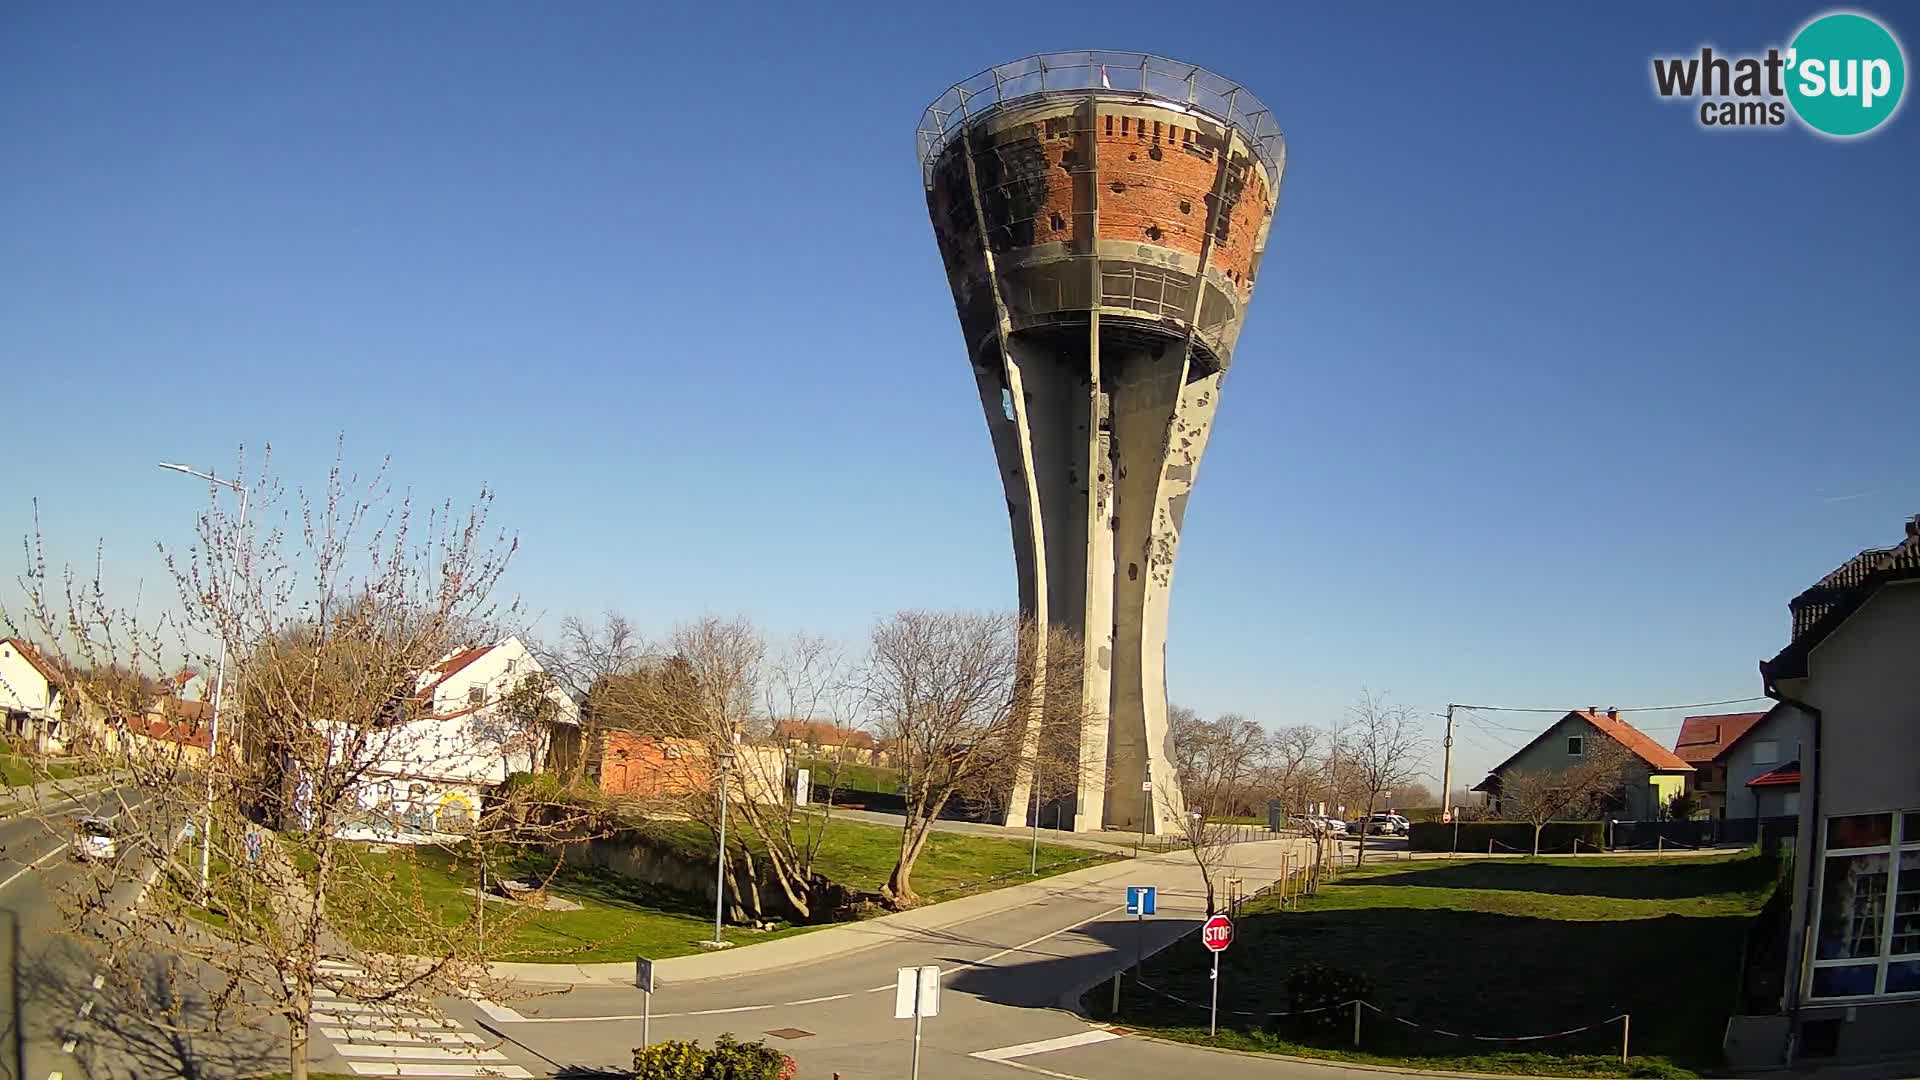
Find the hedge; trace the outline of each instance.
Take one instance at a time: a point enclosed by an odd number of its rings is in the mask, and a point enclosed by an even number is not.
[[[1534,837],[1533,825],[1526,822],[1500,821],[1472,821],[1456,825],[1437,822],[1419,822],[1411,824],[1408,847],[1417,851],[1436,851],[1487,852],[1491,840],[1496,852],[1532,852]],[[1540,834],[1540,853],[1566,854],[1574,850],[1576,839],[1580,851],[1603,851],[1605,839],[1605,823],[1598,821],[1548,822]]]

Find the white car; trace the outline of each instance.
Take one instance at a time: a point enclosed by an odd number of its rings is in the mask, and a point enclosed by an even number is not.
[[[117,855],[117,841],[113,824],[106,819],[91,816],[82,818],[77,822],[71,848],[73,858],[85,861],[112,861]]]

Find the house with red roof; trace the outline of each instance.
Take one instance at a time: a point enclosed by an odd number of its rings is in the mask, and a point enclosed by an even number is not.
[[[1717,823],[1738,822],[1798,814],[1798,764],[1805,715],[1792,706],[1780,705],[1769,711],[1692,716],[1684,718],[1674,746],[1675,754],[1696,768],[1691,786],[1703,813]]]
[[[1625,752],[1619,792],[1614,799],[1618,816],[1628,820],[1658,820],[1674,797],[1681,792],[1695,768],[1620,717],[1616,709],[1569,712],[1488,773],[1488,777],[1472,790],[1488,794],[1490,808],[1498,812],[1501,776],[1513,771],[1559,772],[1584,762],[1601,739],[1618,746]]]
[[[545,769],[556,742],[579,730],[578,703],[547,679],[540,663],[516,636],[503,641],[466,648],[445,656],[415,676],[413,693],[376,740],[361,738],[353,744],[372,748],[359,801],[370,809],[405,819],[416,826],[454,830],[478,813],[486,791],[505,782],[511,774]],[[336,733],[336,746],[349,744],[345,730]]]
[[[29,642],[19,638],[0,639],[0,728],[0,734],[13,746],[40,754],[56,754],[64,751],[73,731],[74,709],[69,707],[68,681],[63,673]]]

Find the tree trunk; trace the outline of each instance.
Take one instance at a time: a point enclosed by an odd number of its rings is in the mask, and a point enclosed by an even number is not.
[[[1532,855],[1536,857],[1540,854],[1540,845],[1541,835],[1544,827],[1544,823],[1536,823],[1534,827],[1532,851]]]
[[[289,1080],[307,1080],[309,1073],[308,1063],[309,1025],[307,1018],[297,1018],[289,1016],[288,1023]]]
[[[883,892],[892,899],[896,907],[910,906],[918,899],[911,888],[911,873],[913,865],[928,839],[951,793],[942,793],[930,806],[922,805],[917,816],[911,812],[903,828],[901,853]]]

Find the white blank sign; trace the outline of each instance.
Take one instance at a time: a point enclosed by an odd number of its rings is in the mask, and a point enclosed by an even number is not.
[[[895,1019],[937,1016],[941,973],[937,966],[899,967],[896,984]]]

